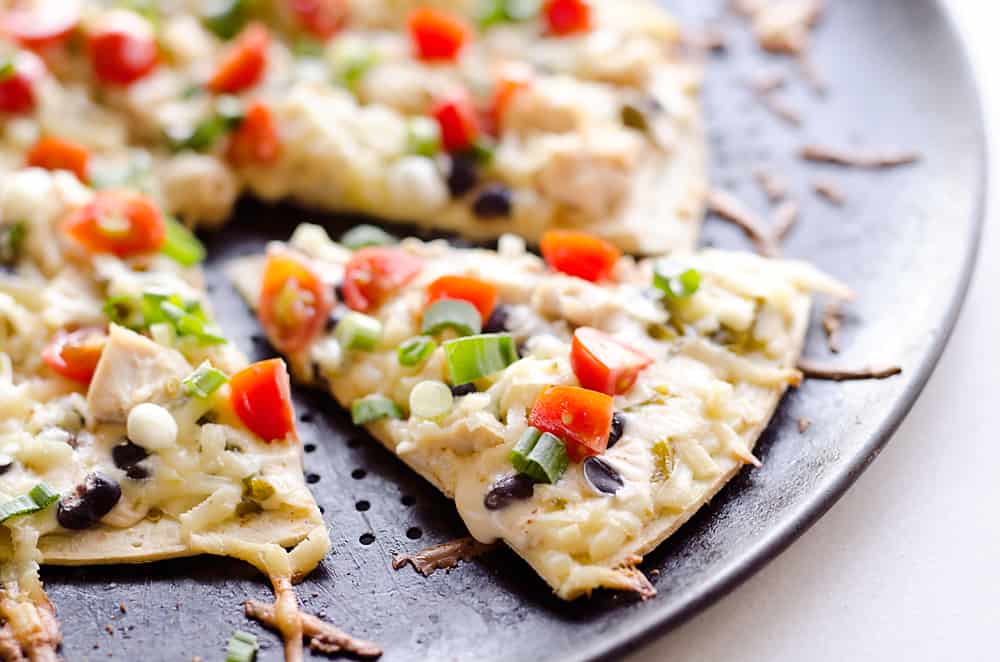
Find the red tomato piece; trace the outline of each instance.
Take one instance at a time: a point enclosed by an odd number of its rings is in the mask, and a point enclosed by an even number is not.
[[[480,314],[483,322],[489,319],[497,303],[498,293],[497,287],[493,284],[478,278],[452,275],[446,275],[437,279],[428,286],[428,304],[443,299],[453,299],[466,301],[476,307]]]
[[[80,17],[79,8],[76,3],[65,0],[49,0],[29,7],[11,9],[0,14],[0,34],[7,36],[26,48],[37,50],[64,43],[78,26]]]
[[[125,10],[114,10],[103,18],[101,23],[89,37],[88,48],[92,66],[96,76],[103,83],[122,85],[129,85],[151,73],[159,63],[159,52],[154,30],[148,21],[136,13]]]
[[[270,42],[270,35],[266,27],[258,23],[253,23],[245,28],[230,48],[224,54],[207,86],[213,92],[234,94],[245,90],[255,85],[261,80],[267,66],[267,52]]]
[[[280,157],[282,145],[276,122],[270,109],[265,103],[257,101],[252,103],[247,109],[244,118],[231,137],[227,152],[227,159],[235,165],[266,165],[274,163]]]
[[[54,339],[46,346],[42,353],[43,360],[52,370],[69,379],[85,384],[91,381],[104,348],[107,336],[104,330],[99,328],[83,328],[71,332],[65,330],[58,332]]]
[[[570,357],[572,368],[582,387],[611,395],[626,393],[635,383],[640,372],[653,362],[651,358],[608,335],[596,329],[584,327],[575,330]]]
[[[421,272],[423,264],[420,259],[398,248],[370,247],[356,251],[346,266],[342,288],[344,302],[353,310],[367,312],[380,306],[386,298],[409,283]]]
[[[16,114],[25,113],[34,110],[37,101],[35,91],[36,86],[46,73],[45,65],[40,58],[29,52],[25,51],[17,54],[13,60],[13,70],[5,76],[0,76],[0,112]]]
[[[276,349],[288,355],[306,348],[322,330],[334,303],[331,290],[305,261],[290,252],[279,250],[268,253],[259,300],[258,317],[268,337]]]
[[[82,182],[86,183],[88,179],[89,163],[90,154],[87,148],[77,143],[54,137],[43,137],[27,153],[26,164],[30,167],[37,167],[52,171],[63,170],[71,172]]]
[[[327,40],[342,29],[348,19],[349,9],[347,0],[290,0],[290,7],[293,13],[304,28],[313,35],[323,40]]]
[[[583,232],[564,230],[552,230],[543,234],[540,245],[543,256],[551,269],[593,282],[609,279],[617,262],[622,255],[615,246],[600,238]]]
[[[493,96],[487,114],[497,131],[503,126],[504,115],[517,95],[523,91],[529,89],[532,83],[530,72],[519,70],[514,67],[508,67],[501,72],[496,81]]]
[[[91,253],[110,253],[120,257],[124,257],[157,251],[161,248],[166,238],[165,224],[161,212],[149,198],[136,192],[120,190],[99,191],[90,203],[70,214],[63,223],[63,230]]]
[[[253,364],[232,376],[230,383],[230,402],[237,416],[250,431],[268,442],[290,440],[294,441],[298,439],[290,390],[290,381],[285,362],[280,359],[270,359]]]
[[[547,0],[544,7],[544,13],[550,33],[561,36],[575,34],[591,30],[592,24],[591,8],[587,0]]]
[[[413,10],[408,19],[408,27],[412,43],[419,58],[423,60],[454,60],[470,38],[471,30],[465,21],[451,13],[427,7],[423,7]]]
[[[439,124],[442,143],[445,149],[452,152],[466,150],[473,146],[479,136],[480,128],[476,110],[471,98],[464,89],[457,89],[439,100],[431,110],[431,114]]]
[[[588,389],[570,386],[552,386],[544,390],[533,405],[528,421],[530,425],[559,437],[565,442],[569,457],[578,463],[588,456],[601,454],[606,450],[614,412],[614,402],[611,396]]]

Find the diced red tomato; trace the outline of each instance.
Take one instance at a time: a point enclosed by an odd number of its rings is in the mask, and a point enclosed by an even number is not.
[[[493,96],[487,114],[497,132],[502,127],[505,113],[517,95],[523,91],[529,89],[532,83],[530,72],[510,66],[502,70],[496,81]]]
[[[159,52],[154,30],[148,21],[136,13],[125,10],[115,10],[106,15],[88,38],[88,48],[93,70],[100,81],[108,84],[129,85],[145,77],[155,69],[159,62]]]
[[[600,238],[583,232],[564,230],[553,230],[544,233],[540,243],[542,253],[547,263],[552,269],[593,282],[609,279],[617,262],[622,255],[615,246]]]
[[[334,303],[331,289],[325,285],[309,264],[289,251],[277,250],[269,253],[266,261],[259,300],[258,317],[272,343],[280,352],[291,354],[304,349],[322,330]]]
[[[88,385],[93,376],[107,340],[107,336],[104,330],[99,328],[83,328],[73,331],[60,331],[42,352],[42,359],[52,370],[69,379]]]
[[[575,331],[570,355],[571,365],[578,380],[583,387],[611,395],[626,393],[635,383],[640,372],[652,363],[652,359],[637,350],[596,329],[582,326]]]
[[[601,454],[606,450],[614,412],[614,402],[612,396],[583,388],[568,386],[552,386],[543,391],[534,404],[529,416],[528,424],[556,436],[565,442],[569,457],[578,463],[588,456]]]
[[[87,148],[74,142],[54,137],[43,137],[27,152],[26,164],[30,167],[38,167],[53,171],[62,170],[71,172],[82,182],[86,183],[88,179],[89,163],[90,154]]]
[[[52,46],[64,43],[78,26],[80,17],[79,7],[76,3],[66,0],[48,0],[32,6],[19,7],[3,12],[0,16],[0,34],[7,36],[26,48],[42,50]]]
[[[346,266],[342,288],[344,301],[353,310],[367,312],[380,306],[386,298],[413,280],[422,270],[423,264],[420,259],[398,248],[370,247],[356,251]]]
[[[253,23],[245,28],[232,45],[224,54],[208,84],[208,88],[213,92],[234,94],[245,90],[255,85],[261,80],[267,66],[268,55],[267,51],[270,44],[270,35],[266,27],[258,23]]]
[[[547,0],[544,7],[544,13],[550,33],[561,36],[575,34],[589,31],[592,26],[591,8],[587,0]]]
[[[437,279],[428,286],[428,304],[443,299],[453,299],[467,301],[476,307],[480,314],[483,322],[489,319],[497,303],[498,293],[497,287],[493,284],[478,278],[453,275],[446,275]]]
[[[232,376],[230,383],[230,402],[237,416],[250,431],[268,442],[289,440],[296,441],[298,437],[296,429],[293,404],[291,398],[289,377],[285,363],[280,359],[270,359],[253,364]]]
[[[349,8],[347,0],[289,0],[291,10],[304,28],[314,36],[324,40],[328,39],[341,30],[347,21],[349,14]]]
[[[465,21],[451,13],[423,6],[413,11],[408,18],[408,26],[410,37],[417,55],[421,60],[454,60],[470,38],[471,30]]]
[[[91,253],[110,253],[120,257],[124,257],[157,251],[161,248],[166,238],[165,224],[161,212],[149,198],[136,192],[120,190],[106,190],[98,192],[90,203],[70,214],[63,223],[63,230]]]
[[[273,163],[280,157],[282,145],[277,125],[269,106],[257,100],[247,108],[244,118],[230,138],[227,154],[228,161],[236,165],[268,165]]]
[[[35,92],[36,86],[46,73],[45,65],[39,57],[26,51],[17,54],[13,60],[13,71],[4,76],[0,76],[0,112],[16,114],[25,113],[34,110],[37,101]]]
[[[470,149],[479,137],[480,128],[475,106],[467,91],[463,89],[456,89],[436,102],[431,110],[431,114],[439,124],[442,144],[446,150],[453,152]]]

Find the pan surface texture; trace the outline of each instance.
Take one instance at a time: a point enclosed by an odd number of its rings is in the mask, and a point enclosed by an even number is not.
[[[643,566],[659,593],[646,603],[612,592],[564,604],[512,553],[504,549],[425,579],[411,569],[391,570],[391,555],[460,537],[466,533],[452,505],[349,421],[349,417],[324,393],[296,390],[307,476],[331,530],[333,552],[299,588],[305,610],[324,616],[347,631],[383,644],[386,662],[422,660],[564,660],[615,659],[708,605],[771,559],[823,513],[877,455],[916,398],[940,354],[961,306],[978,245],[985,171],[984,140],[977,93],[960,43],[944,11],[932,0],[836,0],[816,31],[810,57],[830,85],[825,97],[810,90],[795,59],[763,55],[755,46],[745,21],[725,11],[725,0],[674,0],[669,3],[692,31],[715,20],[728,38],[728,51],[708,55],[705,99],[714,186],[733,192],[767,218],[774,213],[751,174],[759,164],[787,178],[803,216],[784,246],[787,256],[807,259],[853,286],[859,298],[847,308],[841,355],[829,355],[819,323],[819,302],[806,354],[815,359],[847,365],[898,363],[904,373],[889,380],[838,384],[811,380],[789,394],[757,448],[763,467],[746,469],[672,538],[648,556]],[[259,635],[261,662],[281,660],[279,638],[243,617],[241,605],[247,598],[270,599],[267,582],[249,566],[224,559],[201,557],[132,567],[46,568],[42,573],[63,625],[66,660],[221,661],[230,633],[237,627]],[[208,276],[220,323],[254,359],[272,354],[251,316],[221,273],[226,260],[260,250],[268,239],[285,238],[300,221],[323,222],[336,237],[358,219],[328,217],[288,205],[271,207],[246,200],[225,230],[203,236],[209,249]],[[924,159],[915,165],[877,171],[808,164],[797,158],[800,147],[809,142],[857,148],[919,149]],[[801,127],[789,124],[764,107],[748,83],[762,72],[776,69],[787,73],[788,84],[775,94],[802,113]],[[750,248],[740,231],[715,218],[708,220],[702,242],[711,246]],[[840,207],[813,194],[816,180],[831,180],[845,197]],[[812,422],[800,433],[798,418]]]

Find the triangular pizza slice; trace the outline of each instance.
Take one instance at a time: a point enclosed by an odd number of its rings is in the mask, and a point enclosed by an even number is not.
[[[229,273],[256,311],[273,345],[286,354],[298,380],[323,386],[388,448],[453,500],[473,536],[481,542],[504,541],[535,568],[561,598],[571,599],[601,587],[647,592],[652,588],[635,567],[641,557],[669,536],[747,463],[756,464],[752,449],[786,389],[801,380],[796,365],[806,332],[811,292],[818,290],[844,298],[850,291],[805,263],[711,250],[637,262],[598,238],[575,232],[550,232],[540,242],[544,260],[526,251],[522,239],[503,236],[496,251],[454,247],[441,240],[426,243],[415,239],[352,251],[330,240],[321,228],[304,224],[286,244],[274,243],[265,256],[237,259]]]

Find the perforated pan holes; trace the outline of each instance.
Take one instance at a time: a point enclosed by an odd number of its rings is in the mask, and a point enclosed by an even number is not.
[[[356,480],[360,480],[366,477],[367,473],[365,469],[361,468],[355,468],[351,473],[351,477]]]
[[[372,544],[375,540],[375,535],[370,532],[366,532],[359,537],[359,542],[363,545],[368,545]]]
[[[362,512],[368,511],[371,507],[370,502],[366,500],[361,500],[356,502],[355,506],[357,511]]]
[[[414,540],[420,539],[422,536],[422,529],[419,527],[411,527],[407,529],[406,534],[407,538]]]

